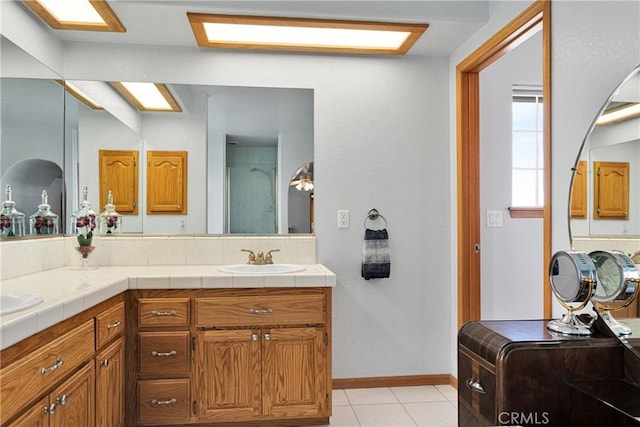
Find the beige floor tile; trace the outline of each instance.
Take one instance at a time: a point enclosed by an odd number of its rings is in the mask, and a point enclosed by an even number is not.
[[[351,405],[381,404],[388,403],[399,403],[397,399],[389,388],[363,388],[361,389],[346,389],[345,392]]]
[[[400,403],[395,404],[378,404],[354,405],[353,409],[359,421],[361,426],[368,427],[381,427],[385,426],[396,427],[407,427],[416,426],[416,424],[408,413]]]
[[[391,390],[401,403],[421,402],[438,401],[448,401],[444,394],[439,391],[435,386],[412,386],[410,387],[392,387]]]
[[[332,410],[333,414],[330,419],[330,426],[333,427],[337,426],[344,427],[360,427],[360,425],[351,406],[335,406]]]
[[[453,401],[457,401],[457,389],[450,385],[437,385],[435,386],[448,400]]]
[[[445,401],[441,402],[428,402],[408,403],[403,405],[407,411],[416,422],[418,426],[427,427],[456,426],[457,424],[457,410],[451,402]]]
[[[345,390],[339,389],[335,390],[333,390],[332,395],[332,403],[334,407],[339,406],[345,406],[350,404],[345,392]]]

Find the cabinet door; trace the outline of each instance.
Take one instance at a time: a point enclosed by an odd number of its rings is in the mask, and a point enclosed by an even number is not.
[[[594,219],[628,219],[629,213],[629,163],[623,162],[594,162],[595,179],[594,184]]]
[[[108,192],[112,190],[113,200],[116,211],[122,214],[130,214],[137,215],[138,211],[138,150],[99,150],[100,204],[101,209],[107,202]]]
[[[8,426],[11,427],[49,427],[49,422],[48,406],[49,402],[48,397],[45,397],[38,402],[17,419]]]
[[[221,330],[217,331],[198,331],[196,341],[196,358],[195,362],[196,376],[196,404],[200,418],[218,421],[245,420],[261,415],[261,401],[260,397],[261,375],[260,332],[249,330]]]
[[[147,151],[147,214],[187,214],[187,151]]]
[[[262,331],[263,335],[263,415],[278,418],[294,416],[323,416],[327,415],[328,398],[326,366],[326,358],[325,329],[321,327],[308,327],[304,328],[285,328],[266,330]]]
[[[95,426],[94,412],[95,398],[95,386],[94,367],[93,363],[89,363],[57,388],[50,395],[50,403],[56,405],[51,414],[50,422],[53,427],[76,426]]]
[[[587,162],[584,160],[580,160],[574,174],[570,203],[570,212],[571,218],[578,218],[587,219]]]
[[[125,372],[124,339],[120,338],[96,356],[96,426],[101,427],[119,427],[124,426],[124,380]]]

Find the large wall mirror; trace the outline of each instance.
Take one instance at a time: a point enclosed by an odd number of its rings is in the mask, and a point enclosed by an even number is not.
[[[139,112],[106,81],[68,81],[102,107],[96,110],[64,90],[61,78],[3,36],[2,41],[2,185],[11,184],[16,207],[28,216],[37,208],[43,188],[47,190],[52,208],[60,217],[60,232],[70,232],[69,216],[80,206],[82,187],[87,186],[94,210],[101,212],[98,154],[100,150],[129,150],[139,152],[137,214],[124,214],[122,231],[128,233],[171,234],[280,234],[313,232],[313,191],[300,191],[289,183],[292,176],[302,165],[313,165],[313,89],[232,87],[179,84],[166,84],[183,109],[178,113]],[[148,151],[186,151],[188,156],[187,196],[188,208],[185,215],[146,214],[146,155]],[[55,172],[46,172],[45,163],[55,166]]]
[[[139,113],[139,130],[135,130],[106,110],[95,110],[74,99],[66,123],[73,121],[77,140],[78,185],[87,186],[95,201],[99,198],[98,156],[99,150],[138,150],[140,162],[138,174],[138,200],[141,205],[136,215],[123,216],[124,232],[210,234],[280,234],[312,232],[312,192],[298,191],[290,185],[290,178],[302,163],[313,162],[313,90],[307,89],[238,87],[173,84],[166,84],[183,110],[175,113],[151,112]],[[145,160],[147,151],[177,151],[187,151],[187,182],[188,206],[186,215],[150,214],[145,210],[147,164]],[[91,98],[100,105],[116,92],[104,89],[105,82],[71,81],[73,85],[91,93]]]
[[[10,184],[15,208],[26,215],[26,229],[28,230],[29,216],[37,211],[42,199],[42,192],[46,189],[51,210],[59,216],[59,231],[65,230],[65,189],[63,174],[65,161],[64,138],[64,90],[60,76],[33,58],[5,37],[0,37],[0,52],[2,65],[0,78],[1,108],[0,128],[1,132],[0,151],[0,168],[3,202],[5,198],[5,187]]]
[[[640,67],[632,71],[605,103],[584,141],[576,162],[573,179],[569,213],[570,234],[572,239],[583,237],[640,238]],[[619,114],[618,118],[605,121],[612,114]]]

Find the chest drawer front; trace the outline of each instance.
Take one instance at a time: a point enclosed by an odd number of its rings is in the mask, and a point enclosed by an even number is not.
[[[110,341],[114,337],[118,336],[124,333],[125,327],[125,310],[124,303],[122,302],[111,308],[106,310],[97,316],[96,317],[96,345],[98,349]]]
[[[261,295],[203,298],[195,299],[196,327],[213,326],[251,326],[301,324],[320,324],[325,323],[324,295]]]
[[[139,422],[142,424],[177,424],[189,421],[189,407],[190,397],[189,392],[190,384],[188,379],[172,379],[170,380],[144,380],[138,382]]]
[[[190,333],[187,331],[177,331],[175,332],[142,332],[138,334],[139,342],[139,373],[145,375],[156,375],[160,374],[165,376],[176,375],[188,375],[189,371],[189,363],[190,359],[189,354]]]
[[[190,321],[189,308],[189,298],[141,298],[139,301],[139,325],[144,327],[163,326],[188,326]]]
[[[474,415],[478,415],[493,424],[496,417],[496,381],[495,374],[490,371],[479,363],[476,359],[460,351],[458,353],[458,369],[459,381],[458,392],[459,400],[471,408]]]
[[[0,400],[2,404],[1,418],[3,422],[28,403],[74,370],[93,355],[95,343],[94,338],[94,321],[90,320],[29,354],[19,361],[0,371]]]

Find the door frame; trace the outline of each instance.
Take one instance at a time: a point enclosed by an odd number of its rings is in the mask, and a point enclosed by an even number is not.
[[[456,66],[457,194],[457,207],[458,259],[457,263],[458,281],[458,328],[468,321],[481,319],[481,268],[479,247],[480,241],[480,121],[479,117],[480,93],[480,82],[479,75],[481,71],[521,44],[538,31],[542,31],[543,105],[544,122],[543,126],[544,154],[544,206],[542,210],[543,228],[543,318],[551,318],[551,292],[547,270],[547,266],[551,257],[551,0],[536,0],[533,4]]]

